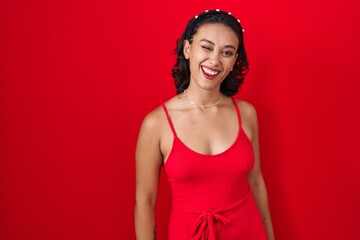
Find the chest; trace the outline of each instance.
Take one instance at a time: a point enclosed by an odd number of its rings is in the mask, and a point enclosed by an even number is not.
[[[221,113],[206,113],[200,112],[201,113],[194,112],[196,113],[180,114],[174,117],[173,123],[177,138],[185,145],[189,148],[199,153],[212,155],[220,153],[229,148],[236,140],[240,128],[239,124],[239,120],[236,113],[227,112]]]
[[[242,179],[246,177],[248,173],[252,168],[254,163],[254,155],[252,145],[251,143],[242,130],[241,130],[234,141],[222,151],[212,154],[202,153],[190,148],[182,142],[179,138],[175,138],[165,165],[165,169],[169,177],[176,182],[188,182],[191,184],[195,182],[200,182],[205,184],[209,183],[209,178],[211,182],[220,182],[225,181],[223,187],[230,183],[237,183]]]

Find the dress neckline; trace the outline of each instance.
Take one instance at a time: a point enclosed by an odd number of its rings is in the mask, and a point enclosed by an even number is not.
[[[172,132],[173,132],[173,139],[172,146],[168,155],[165,161],[164,160],[164,165],[166,165],[168,161],[172,154],[174,148],[176,144],[179,144],[192,153],[200,156],[212,158],[218,157],[223,155],[227,153],[236,146],[236,145],[239,141],[240,136],[241,132],[246,135],[243,131],[241,118],[240,111],[235,99],[231,97],[233,103],[236,110],[238,122],[238,132],[236,138],[232,144],[227,148],[223,151],[215,154],[211,154],[201,153],[197,151],[194,150],[186,145],[177,135],[174,127],[165,105],[166,104],[162,104],[162,106],[164,110],[169,124]]]
[[[212,154],[202,153],[195,150],[194,150],[186,145],[177,135],[174,135],[173,144],[167,159],[169,159],[169,157],[174,147],[174,145],[175,141],[176,141],[188,150],[193,153],[197,155],[209,157],[217,157],[227,153],[228,152],[234,147],[235,147],[239,140],[242,129],[243,128],[239,127],[238,132],[236,138],[231,145],[224,150],[218,153]],[[166,160],[165,163],[167,162]]]

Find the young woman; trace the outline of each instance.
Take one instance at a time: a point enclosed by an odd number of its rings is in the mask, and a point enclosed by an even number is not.
[[[238,20],[230,13],[218,10],[206,11],[190,20],[183,34],[177,43],[177,62],[174,67],[173,74],[178,94],[151,112],[145,117],[139,134],[136,152],[136,196],[135,219],[136,236],[138,240],[155,239],[155,224],[154,209],[156,201],[160,167],[164,167],[172,190],[172,208],[168,232],[168,240],[201,240],[274,239],[265,183],[260,168],[258,130],[256,111],[250,103],[232,98],[244,80],[248,67],[243,38],[243,30]]]

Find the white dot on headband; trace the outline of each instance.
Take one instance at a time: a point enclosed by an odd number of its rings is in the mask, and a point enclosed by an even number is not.
[[[232,13],[230,12],[228,12],[228,15],[232,15]],[[193,18],[197,19],[198,17],[198,15],[197,15]],[[221,9],[217,9],[215,10],[219,12],[220,10]],[[240,21],[241,20],[237,19],[238,23],[240,23]],[[206,13],[210,11],[209,10],[205,10]],[[243,32],[246,30],[242,29],[242,33]]]

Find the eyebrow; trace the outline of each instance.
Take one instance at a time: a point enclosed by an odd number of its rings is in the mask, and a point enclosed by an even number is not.
[[[205,39],[201,39],[200,42],[204,41],[210,44],[215,45],[212,41]],[[226,45],[223,47],[228,48],[233,48],[235,50],[237,49],[232,45]]]

